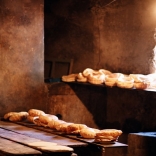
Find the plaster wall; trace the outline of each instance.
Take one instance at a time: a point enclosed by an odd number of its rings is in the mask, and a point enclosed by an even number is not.
[[[43,20],[44,1],[42,0],[0,0],[0,62],[0,116],[3,116],[5,112],[16,111],[26,111],[31,108],[36,108],[44,110],[46,109],[46,89],[44,83],[44,47],[44,18]]]

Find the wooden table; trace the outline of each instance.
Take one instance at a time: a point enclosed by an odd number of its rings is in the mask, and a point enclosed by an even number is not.
[[[115,144],[111,144],[107,145],[94,143],[94,139],[85,139],[72,135],[64,135],[60,133],[49,128],[41,127],[35,125],[30,123],[15,123],[4,121],[0,121],[0,151],[8,155],[46,155],[50,154],[51,155],[56,155],[57,153],[57,156],[62,154],[62,156],[69,155],[67,156],[76,155],[74,152],[74,148],[77,147],[86,147],[91,145],[94,146],[98,147],[103,151],[103,156],[105,153],[105,149],[108,148],[123,147],[127,147],[127,145],[125,144],[120,143],[116,142]],[[38,146],[33,147],[29,144],[34,143],[38,143],[41,142],[45,142],[50,144],[50,148],[45,150],[46,149],[42,149],[40,148],[42,147]],[[51,147],[53,147],[53,144],[55,148],[57,143],[57,146],[65,147],[64,150],[54,150],[56,149]]]

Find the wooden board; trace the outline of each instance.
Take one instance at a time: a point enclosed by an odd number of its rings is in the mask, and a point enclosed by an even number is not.
[[[4,153],[6,155],[40,155],[43,153],[39,151],[34,149],[20,144],[6,139],[0,138],[0,149],[1,153]]]
[[[57,135],[44,131],[32,128],[20,125],[15,123],[3,121],[0,121],[0,128],[6,129],[17,133],[22,134],[25,136],[27,136],[31,138],[32,140],[32,138],[37,139],[44,141],[56,143],[60,145],[68,146],[73,147],[86,146],[89,144],[76,140],[75,140],[65,137],[58,135]]]
[[[0,128],[0,137],[6,139],[13,141],[17,143],[21,143],[20,144],[35,148],[35,149],[40,150],[44,152],[49,152],[47,153],[54,152],[72,152],[73,150],[72,148],[65,146],[61,146],[55,143],[49,142],[43,142],[42,140],[33,138],[31,137],[11,131],[9,131],[5,129]],[[40,145],[38,144],[39,142],[40,144]]]
[[[110,143],[110,144],[106,142],[105,144],[98,143],[93,140],[95,139],[86,139],[79,136],[73,135],[68,135],[58,131],[48,128],[37,126],[37,125],[26,122],[19,122],[16,124],[24,125],[28,127],[29,127],[43,131],[58,135],[66,137],[72,139],[84,142],[85,143],[94,145],[106,148],[117,147],[126,147],[129,145],[118,142]]]

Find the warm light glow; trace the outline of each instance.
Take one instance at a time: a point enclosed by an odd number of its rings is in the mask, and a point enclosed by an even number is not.
[[[154,3],[153,4],[151,9],[153,17],[156,19],[156,2]]]

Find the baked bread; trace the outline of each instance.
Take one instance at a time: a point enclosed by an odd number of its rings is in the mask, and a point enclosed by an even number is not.
[[[87,81],[92,84],[103,84],[105,80],[105,75],[103,73],[97,72],[96,74],[94,73],[88,75],[87,77]]]
[[[63,75],[62,77],[62,81],[67,82],[72,82],[76,81],[77,75],[79,74],[70,74],[68,75]]]
[[[39,118],[40,122],[46,125],[52,120],[58,120],[58,117],[54,115],[49,114],[45,114],[43,115],[39,115]]]
[[[34,117],[29,115],[28,114],[27,119],[28,121],[32,123],[34,123],[34,120],[38,119],[40,117],[36,116]]]
[[[134,86],[134,79],[132,77],[128,76],[120,76],[117,81],[117,86],[121,88],[125,88],[132,89]]]
[[[50,120],[50,121],[47,126],[52,129],[58,129],[59,131],[60,125],[60,124],[65,123],[67,123],[65,121],[61,120],[57,119],[59,120]]]
[[[20,112],[12,114],[9,118],[9,121],[16,122],[23,121],[27,119],[28,113],[26,112]]]
[[[54,128],[59,131],[60,131],[61,125],[67,122],[63,121],[64,120],[56,120],[54,123]]]
[[[46,113],[44,111],[36,109],[30,109],[28,112],[29,115],[35,117],[35,116],[44,115]]]
[[[87,82],[87,77],[86,77],[81,73],[80,72],[77,76],[76,81],[79,82]]]
[[[87,76],[93,73],[93,72],[96,73],[97,72],[98,74],[98,71],[96,71],[90,68],[86,68],[85,71],[84,69],[82,73],[84,77],[89,77]]]
[[[99,69],[98,71],[106,75],[109,75],[113,73],[108,70],[103,69]]]
[[[95,140],[96,142],[111,141],[117,141],[118,137],[122,134],[122,131],[121,130],[113,129],[103,129],[105,130],[100,130],[100,131],[96,133]]]
[[[62,123],[59,125],[58,126],[57,130],[58,130],[64,133],[67,133],[67,127],[72,124],[74,123],[64,122],[66,123]]]
[[[149,76],[141,74],[130,74],[129,76],[133,78],[134,80],[134,88],[139,89],[145,89],[150,85],[150,81]]]
[[[79,134],[81,129],[87,128],[88,127],[84,124],[77,124],[73,123],[73,124],[68,125],[66,130],[67,134]]]
[[[84,128],[80,130],[80,134],[83,138],[87,138],[92,139],[90,138],[95,138],[97,132],[101,131],[100,130],[92,128],[91,128],[87,127],[89,128]]]
[[[113,74],[106,75],[105,80],[105,84],[108,86],[112,87],[117,85],[117,81],[119,77],[124,76],[123,74],[119,73],[111,73]]]
[[[6,120],[9,120],[10,116],[14,115],[15,114],[19,112],[8,112],[10,113],[6,113],[3,118]]]

